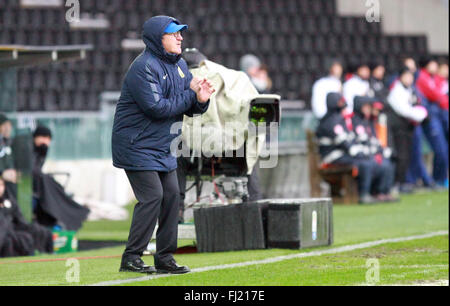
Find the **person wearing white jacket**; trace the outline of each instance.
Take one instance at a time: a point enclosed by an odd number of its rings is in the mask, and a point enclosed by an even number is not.
[[[323,118],[327,112],[327,95],[332,92],[341,93],[342,91],[342,85],[341,78],[343,70],[342,64],[337,60],[333,60],[329,67],[329,74],[326,76],[319,79],[313,84],[312,93],[311,105],[314,116],[319,120]]]
[[[369,79],[370,75],[370,69],[368,65],[363,63],[359,63],[356,69],[355,73],[344,83],[343,88],[343,95],[347,103],[347,112],[352,114],[353,110],[354,98],[357,96],[368,96],[370,89]]]
[[[389,137],[391,145],[394,149],[394,158],[396,162],[396,169],[395,182],[401,190],[406,187],[406,174],[410,161],[410,154],[412,147],[412,141],[415,127],[425,120],[428,115],[427,111],[424,107],[420,105],[413,88],[414,78],[414,73],[405,67],[400,70],[399,77],[393,84],[387,98],[388,106],[387,108]]]

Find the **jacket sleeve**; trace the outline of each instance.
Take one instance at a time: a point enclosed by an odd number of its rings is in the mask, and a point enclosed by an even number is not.
[[[205,103],[201,103],[197,101],[196,94],[195,96],[195,101],[192,106],[185,114],[186,115],[190,117],[193,117],[193,115],[198,114],[202,114],[206,112],[209,106],[210,100],[209,100]],[[185,82],[185,89],[189,89],[190,87],[190,83],[193,78],[193,77],[192,73],[188,70],[186,65],[185,64],[185,63],[180,61],[180,66],[186,69],[185,73],[187,76]]]
[[[195,101],[190,109],[184,114],[192,118],[195,114],[202,114],[206,112],[209,106],[210,100],[209,100],[205,103],[201,103],[197,101]]]
[[[433,80],[429,77],[425,76],[421,73],[417,81],[416,85],[417,87],[425,96],[431,102],[437,103],[440,107],[444,108],[448,108],[449,100],[447,95],[445,95],[441,94],[436,86],[434,86],[434,80]]]
[[[426,110],[422,107],[414,107],[409,104],[408,100],[410,97],[411,93],[407,93],[396,87],[394,87],[391,91],[387,99],[389,104],[397,115],[411,120],[418,123],[422,122],[427,116]]]
[[[324,117],[327,111],[326,98],[326,92],[324,87],[320,80],[318,82],[317,80],[313,86],[311,102],[312,110],[315,116],[320,119]]]
[[[196,99],[195,92],[189,88],[178,94],[169,98],[163,98],[161,86],[160,86],[157,75],[147,66],[141,66],[136,68],[133,78],[128,80],[127,85],[133,98],[145,114],[151,118],[164,119],[183,114],[191,108]]]

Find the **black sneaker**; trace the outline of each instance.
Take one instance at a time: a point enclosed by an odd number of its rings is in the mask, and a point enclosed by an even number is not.
[[[178,266],[175,260],[173,259],[172,259],[167,262],[155,263],[155,265],[157,273],[166,274],[182,274],[190,272],[189,268],[185,266]]]
[[[121,267],[120,268],[119,272],[130,272],[145,273],[150,274],[152,273],[156,273],[156,269],[154,267],[146,265],[141,258],[138,257],[138,258],[127,260],[122,259]]]

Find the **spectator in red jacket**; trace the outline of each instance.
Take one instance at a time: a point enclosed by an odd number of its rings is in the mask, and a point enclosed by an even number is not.
[[[445,126],[449,124],[444,122],[448,119],[448,95],[442,94],[438,87],[435,77],[439,68],[437,61],[433,58],[427,57],[420,60],[420,69],[416,84],[417,92],[418,96],[427,110],[430,118],[423,124],[423,131],[434,153],[433,170],[433,179],[438,186],[443,186],[448,188],[448,142],[445,135]]]
[[[448,99],[449,90],[448,75],[449,71],[447,70],[449,69],[448,65],[448,61],[444,59],[443,59],[439,61],[439,66],[438,71],[435,77],[436,85],[439,92],[444,95],[447,96],[447,101]],[[440,114],[441,123],[443,123],[443,127],[447,141],[448,143],[449,121],[449,117],[448,108],[447,110],[443,110]]]
[[[417,88],[426,98],[429,102],[437,104],[440,108],[448,110],[448,95],[442,93],[436,81],[436,77],[439,70],[439,66],[437,61],[433,59],[426,59],[421,62],[421,67],[418,78],[416,84]]]

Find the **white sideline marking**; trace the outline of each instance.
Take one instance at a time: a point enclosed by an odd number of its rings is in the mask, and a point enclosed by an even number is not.
[[[395,238],[384,239],[334,248],[330,249],[299,253],[289,255],[273,257],[260,260],[250,261],[213,266],[209,266],[192,269],[191,273],[205,272],[208,271],[228,269],[239,267],[272,263],[297,258],[301,258],[340,253],[377,246],[382,244],[400,242],[433,237],[438,236],[447,235],[449,231],[445,230],[446,231],[440,231],[419,235]],[[119,285],[128,283],[137,282],[166,277],[173,277],[178,275],[176,274],[158,274],[156,275],[150,275],[142,277],[129,279],[112,280],[89,285],[90,286],[106,286]]]

